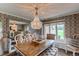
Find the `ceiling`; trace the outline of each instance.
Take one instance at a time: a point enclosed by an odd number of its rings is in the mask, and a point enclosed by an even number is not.
[[[28,4],[30,3],[0,3],[0,12],[3,13],[10,15],[16,16],[22,18],[26,19],[27,20],[33,20],[34,16],[35,9],[34,8],[36,5],[39,9],[38,8],[39,14],[39,18],[42,20],[44,20],[48,18],[51,18],[63,16],[72,14],[77,13],[79,12],[79,4],[77,3],[47,3],[49,4],[44,3],[40,4],[42,3],[36,4],[32,3]]]

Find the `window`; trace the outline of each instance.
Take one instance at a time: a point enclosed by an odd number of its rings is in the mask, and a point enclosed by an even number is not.
[[[50,24],[50,34],[55,34],[56,36],[56,24]]]
[[[58,24],[57,25],[57,38],[61,40],[65,39],[64,38],[64,23],[60,23]]]
[[[49,24],[45,24],[47,25],[44,25],[44,33],[46,39],[47,35],[48,33],[49,35]]]
[[[62,40],[63,42],[64,38],[64,33],[65,35],[64,31],[65,25],[64,27],[64,22],[60,22],[56,23],[46,24],[44,26],[44,34],[46,38],[47,34],[55,34],[56,36],[57,41],[58,40]]]

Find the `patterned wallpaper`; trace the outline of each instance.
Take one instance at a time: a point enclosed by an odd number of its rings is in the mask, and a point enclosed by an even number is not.
[[[65,19],[65,23],[66,23],[65,27],[67,27],[65,29],[66,37],[71,37],[71,39],[74,34],[78,34],[79,32],[79,14],[72,14],[74,15],[67,16]]]
[[[45,23],[49,23],[53,21],[57,21],[60,20],[65,22],[65,36],[67,37],[71,37],[71,39],[74,34],[78,34],[79,32],[79,13],[76,14],[74,14],[66,16],[56,18],[48,20],[42,21]]]
[[[3,26],[2,24],[3,28],[3,37],[1,43],[2,41],[2,49],[3,51],[7,51],[8,49],[8,37],[9,27],[9,23],[8,16],[4,14],[1,14],[0,12],[0,16]]]

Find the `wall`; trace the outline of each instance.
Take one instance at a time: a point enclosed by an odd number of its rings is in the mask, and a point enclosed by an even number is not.
[[[66,16],[56,18],[48,20],[42,21],[45,23],[57,22],[61,22],[61,21],[65,22],[65,36],[67,37],[71,37],[71,39],[73,35],[79,33],[79,13],[75,14],[74,14]]]
[[[4,14],[1,14],[0,12],[0,17],[2,21],[3,25],[3,36],[1,41],[3,49],[2,47],[3,52],[4,51],[7,51],[8,49],[8,35],[9,29],[8,31],[9,27],[9,23],[8,16]]]

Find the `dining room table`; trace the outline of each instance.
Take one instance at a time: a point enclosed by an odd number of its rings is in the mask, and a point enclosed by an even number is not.
[[[48,48],[53,45],[54,41],[55,40],[46,40],[45,42],[41,43],[37,44],[39,43],[33,42],[29,43],[17,44],[15,46],[16,50],[20,53],[21,53],[22,56],[37,56]]]

